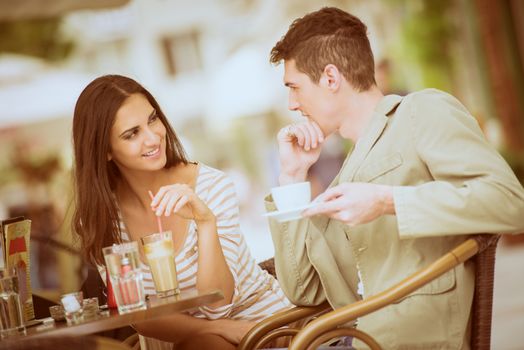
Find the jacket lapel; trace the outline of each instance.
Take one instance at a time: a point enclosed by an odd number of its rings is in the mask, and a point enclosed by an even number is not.
[[[382,134],[388,122],[388,117],[396,108],[400,103],[403,97],[396,95],[388,95],[381,100],[375,109],[371,121],[363,135],[358,141],[352,152],[348,156],[339,174],[336,179],[336,183],[352,181],[356,173],[368,154]]]

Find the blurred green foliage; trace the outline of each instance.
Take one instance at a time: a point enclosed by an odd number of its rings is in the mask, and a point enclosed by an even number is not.
[[[450,13],[453,9],[453,0],[434,0],[420,1],[398,0],[394,3],[402,3],[405,10],[405,19],[402,26],[403,55],[408,56],[409,61],[413,61],[419,66],[423,85],[429,87],[433,87],[448,91],[452,91],[452,82],[451,78],[453,75],[451,62],[453,62],[453,58],[450,50],[455,33],[457,29],[452,20]]]
[[[0,53],[11,53],[27,55],[36,57],[51,61],[59,61],[65,59],[71,52],[74,46],[73,41],[64,38],[60,31],[61,18],[46,18],[44,19],[36,19],[0,22]]]

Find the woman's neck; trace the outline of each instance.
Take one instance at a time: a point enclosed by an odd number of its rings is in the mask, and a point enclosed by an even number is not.
[[[122,173],[121,178],[117,185],[116,192],[117,197],[120,203],[139,205],[144,209],[149,209],[151,201],[151,198],[149,194],[149,190],[154,194],[163,186],[168,184],[177,182],[175,167],[164,169],[156,171],[126,173]]]

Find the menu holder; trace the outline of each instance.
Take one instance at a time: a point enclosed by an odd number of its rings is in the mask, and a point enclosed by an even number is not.
[[[16,217],[10,219],[4,220],[0,222],[0,234],[1,256],[0,267],[10,271],[15,270],[18,277],[20,299],[23,309],[24,319],[26,322],[35,318],[30,277],[30,242],[31,220],[28,220],[23,217]]]

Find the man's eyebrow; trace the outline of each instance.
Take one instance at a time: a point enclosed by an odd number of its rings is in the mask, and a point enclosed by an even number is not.
[[[120,137],[121,137],[128,132],[133,131],[139,129],[139,126],[135,126],[133,127],[128,129],[122,132],[119,136]],[[148,115],[148,119],[155,115],[156,113],[156,109],[153,108],[153,109],[149,116]]]

